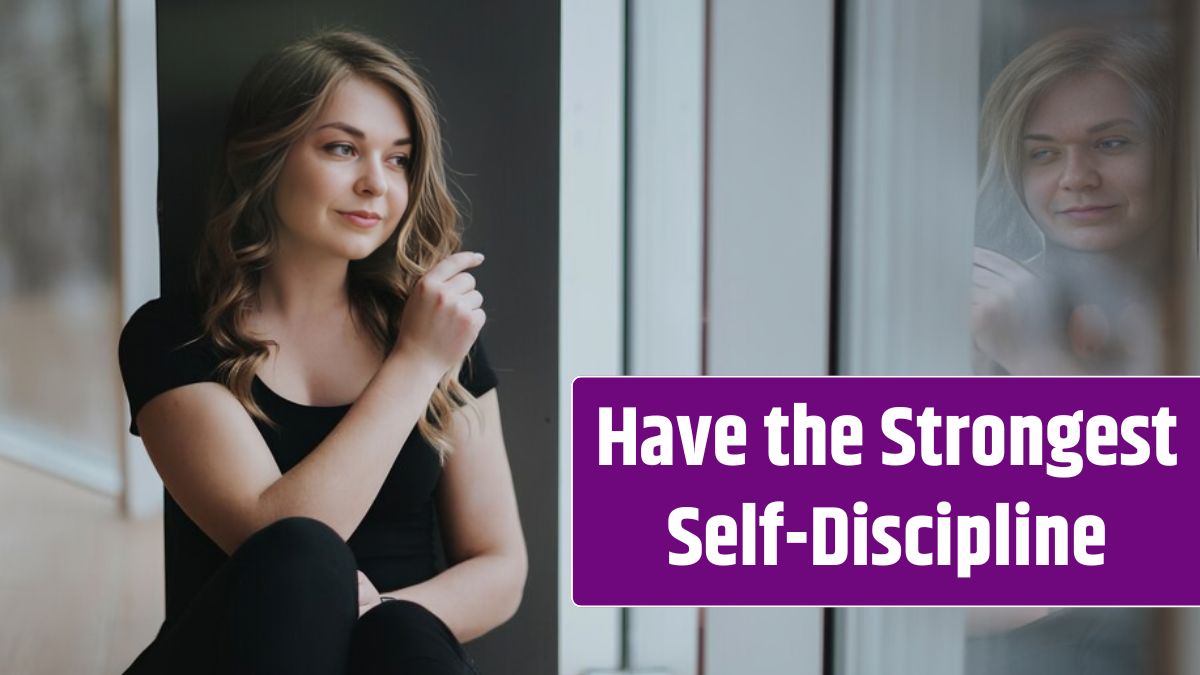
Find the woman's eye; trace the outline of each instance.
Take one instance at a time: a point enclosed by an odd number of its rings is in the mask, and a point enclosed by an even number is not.
[[[411,165],[411,160],[409,156],[405,155],[399,155],[392,157],[392,161],[398,166],[403,168],[407,168]]]
[[[1049,159],[1054,155],[1054,151],[1048,148],[1038,148],[1030,152],[1029,158],[1036,162],[1044,161]]]
[[[343,157],[349,157],[354,155],[354,147],[346,143],[334,143],[325,146],[325,149],[332,154]]]
[[[1098,144],[1098,147],[1104,150],[1116,150],[1128,144],[1128,140],[1121,138],[1102,139]]]

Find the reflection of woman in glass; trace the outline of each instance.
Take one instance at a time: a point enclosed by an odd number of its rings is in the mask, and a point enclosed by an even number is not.
[[[983,372],[998,368],[1013,374],[1092,372],[1151,372],[1159,369],[1155,302],[1167,236],[1169,165],[1167,136],[1172,127],[1171,108],[1170,50],[1166,41],[1156,34],[1121,34],[1092,30],[1070,30],[1045,38],[1014,59],[998,76],[985,99],[981,124],[981,146],[985,161],[978,210],[978,244],[975,257],[973,319],[974,336]]]
[[[1161,35],[1077,29],[1054,34],[1036,43],[1006,66],[987,93],[982,114],[981,136],[984,165],[979,202],[973,290],[973,332],[982,371],[1033,374],[1104,372],[1152,372],[1159,368],[1157,295],[1163,282],[1164,249],[1169,233],[1169,134],[1173,125],[1169,45]],[[967,613],[975,626],[968,642],[965,672],[975,675],[1019,673],[1023,675],[1138,675],[1147,672],[1151,626],[1147,610],[1082,608],[1051,611],[1045,608],[982,608]]]
[[[156,639],[131,667],[130,673],[209,673],[474,672],[460,644],[494,628],[514,614],[522,594],[527,561],[501,430],[494,376],[475,340],[485,318],[470,270],[483,256],[459,251],[458,217],[446,187],[437,117],[425,88],[411,66],[383,46],[357,33],[325,33],[290,45],[257,64],[237,93],[227,132],[220,186],[208,225],[196,297],[152,300],[135,313],[122,333],[120,358],[134,422],[165,485],[166,620]],[[437,571],[435,522],[439,524],[449,567]]]

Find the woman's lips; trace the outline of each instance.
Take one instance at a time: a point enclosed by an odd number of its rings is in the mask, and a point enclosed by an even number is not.
[[[357,211],[347,212],[339,211],[337,212],[356,226],[364,229],[373,227],[381,221],[381,216],[372,212]]]
[[[1111,211],[1116,208],[1116,205],[1107,205],[1103,206],[1073,207],[1060,211],[1060,215],[1079,220],[1091,220],[1105,217]]]

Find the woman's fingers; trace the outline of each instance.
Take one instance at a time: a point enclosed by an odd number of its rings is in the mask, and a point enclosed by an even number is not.
[[[481,264],[484,256],[471,252],[461,252],[449,256],[432,267],[412,288],[406,300],[399,324],[395,350],[415,354],[447,370],[462,359],[476,339],[485,319],[481,309],[483,298],[476,288],[475,276],[466,271]]]
[[[424,278],[432,282],[443,283],[461,272],[479,265],[483,262],[485,256],[476,252],[463,251],[451,255],[434,265],[426,274]]]
[[[1011,267],[1019,264],[1010,258],[990,249],[979,247],[974,247],[973,252],[973,262],[978,265],[993,269],[1002,269]]]
[[[1020,263],[997,252],[981,247],[975,247],[973,261],[976,267],[984,269],[1014,281],[1031,279],[1036,276],[1026,267]]]
[[[476,288],[476,280],[474,276],[468,272],[459,272],[445,282],[445,287],[450,291],[454,293],[465,294]]]
[[[358,597],[359,615],[360,617],[375,606],[380,603],[380,595],[374,585],[362,571],[358,569],[357,573],[358,581]]]
[[[990,269],[975,265],[972,270],[972,281],[974,286],[978,288],[995,288],[1009,283],[1006,278]]]

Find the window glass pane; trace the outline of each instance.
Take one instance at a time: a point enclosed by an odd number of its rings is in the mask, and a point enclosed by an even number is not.
[[[1174,227],[1172,167],[1177,166],[1174,110],[1173,51],[1166,6],[1142,2],[1073,0],[1032,1],[984,0],[980,68],[980,178],[972,285],[972,328],[976,374],[1158,374],[1170,371],[1168,297],[1182,276],[1170,273],[1178,227]],[[1130,608],[996,608],[969,610],[965,673],[1139,674],[1154,671],[1153,610]]]
[[[973,276],[973,328],[976,372],[983,374],[1148,374],[1164,372],[1167,354],[1162,329],[1173,229],[1171,223],[1172,109],[1172,49],[1168,34],[1141,3],[1064,1],[1024,3],[986,1],[981,60],[980,180]],[[1082,14],[1090,18],[1087,24],[1076,23]]]
[[[112,177],[115,169],[110,148],[110,126],[113,85],[111,3],[106,0],[8,0],[0,9],[0,156],[0,322],[0,433],[5,439],[5,452],[48,453],[54,448],[89,463],[115,467],[119,410],[115,368],[116,312]]]

